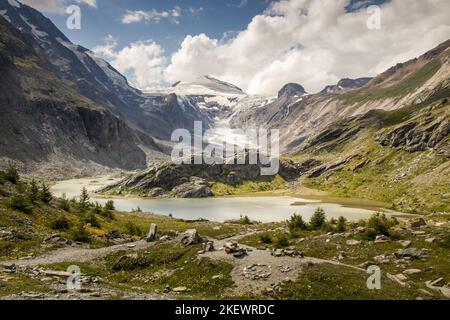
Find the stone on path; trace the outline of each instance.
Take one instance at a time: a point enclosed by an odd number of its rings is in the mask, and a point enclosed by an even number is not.
[[[154,242],[156,240],[157,232],[157,225],[153,223],[152,222],[150,229],[150,230],[146,238],[146,241],[149,242]]]
[[[179,242],[184,245],[187,246],[200,243],[201,241],[202,243],[202,239],[199,235],[197,230],[195,229],[191,229],[187,230],[183,233],[179,235],[177,239],[178,241]]]
[[[358,240],[347,240],[346,244],[352,246],[356,246],[361,244],[362,242]]]

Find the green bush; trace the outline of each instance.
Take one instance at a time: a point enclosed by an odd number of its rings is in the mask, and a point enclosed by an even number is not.
[[[28,194],[29,200],[34,204],[39,198],[39,188],[35,180],[32,180],[30,184],[30,186]]]
[[[100,215],[110,221],[115,220],[115,217],[113,212],[109,210],[104,209],[100,214]]]
[[[33,207],[29,201],[28,199],[21,195],[17,196],[13,196],[9,201],[9,206],[11,209],[19,211],[26,214],[31,214],[33,211]]]
[[[53,230],[64,231],[69,230],[71,226],[70,222],[67,218],[63,217],[62,218],[58,218],[54,220],[50,223],[50,228]]]
[[[97,214],[100,215],[103,211],[103,209],[101,205],[97,202],[94,202],[96,203],[92,206],[92,210],[91,208],[93,214]]]
[[[297,214],[294,214],[290,219],[287,223],[288,228],[292,231],[299,229],[301,230],[305,230],[307,229],[307,225],[302,216]]]
[[[93,227],[99,229],[101,229],[101,226],[98,220],[93,213],[87,215],[84,220],[85,224],[90,224],[92,228]]]
[[[86,243],[91,243],[92,239],[90,234],[87,232],[82,224],[80,224],[77,229],[73,232],[72,237],[74,241]]]
[[[251,223],[251,221],[249,217],[245,215],[246,216],[241,215],[240,218],[239,223],[243,225],[250,225]]]
[[[346,226],[347,221],[342,215],[338,220],[336,224],[336,231],[341,233],[346,231],[347,227]]]
[[[288,238],[284,235],[282,235],[278,237],[276,241],[276,246],[277,248],[281,248],[289,246],[289,243],[290,245]]]
[[[46,203],[50,203],[52,201],[53,197],[52,193],[51,193],[49,188],[48,187],[44,182],[42,185],[42,188],[39,194],[39,196],[40,200]]]
[[[114,201],[112,200],[108,200],[105,205],[104,208],[106,210],[110,211],[114,211],[115,209]]]
[[[143,232],[144,233],[141,228],[134,223],[130,221],[128,221],[125,225],[125,227],[126,233],[132,236],[136,236],[140,237],[143,236]]]
[[[398,222],[397,219],[387,218],[385,214],[376,213],[368,220],[366,224],[366,228],[365,237],[369,240],[373,240],[379,235],[391,236],[390,228],[399,223]]]
[[[65,194],[63,194],[61,198],[60,200],[59,198],[58,207],[62,210],[63,210],[67,212],[70,212],[71,207],[70,205],[70,201],[67,199]]]
[[[83,213],[87,211],[91,205],[90,200],[90,198],[87,190],[84,186],[81,191],[81,194],[79,198],[78,205],[79,210]]]
[[[267,233],[263,233],[265,234],[261,234],[260,237],[261,242],[265,244],[271,244],[273,242],[272,237]]]
[[[16,168],[12,166],[5,171],[0,171],[0,182],[5,182],[5,181],[9,182],[13,184],[17,184],[20,180],[20,177]]]
[[[317,208],[315,212],[311,218],[310,223],[309,225],[312,230],[319,230],[325,225],[326,221],[326,216],[324,210],[321,208]]]

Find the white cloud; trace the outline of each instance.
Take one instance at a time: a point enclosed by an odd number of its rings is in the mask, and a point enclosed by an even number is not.
[[[345,9],[349,0],[283,0],[272,3],[264,13],[254,17],[246,29],[231,39],[223,40],[213,39],[203,34],[186,37],[178,51],[172,56],[171,61],[165,72],[165,76],[168,81],[189,80],[204,74],[211,74],[225,80],[247,89],[249,93],[266,94],[274,94],[286,82],[297,82],[302,84],[311,92],[320,91],[325,85],[337,82],[340,78],[347,77],[373,76],[395,64],[418,56],[448,38],[450,31],[450,21],[448,17],[450,10],[450,0],[393,0],[381,6],[382,30],[368,30],[366,24],[369,15],[365,8],[348,14]]]
[[[162,85],[164,68],[168,61],[164,56],[164,50],[157,44],[151,40],[145,41],[139,41],[132,43],[121,50],[117,50],[117,39],[110,35],[105,40],[105,44],[94,48],[93,51],[99,56],[106,59],[120,72],[124,74],[129,75],[128,79],[132,85],[142,89],[146,89]]]
[[[72,1],[64,0],[20,0],[21,3],[28,5],[42,12],[49,13],[65,14],[66,9],[69,5],[73,4]],[[97,8],[97,4],[96,0],[76,0],[77,3],[86,5],[93,8]]]
[[[125,13],[122,18],[122,24],[129,24],[141,22],[150,23],[159,23],[163,19],[170,19],[173,23],[179,24],[178,18],[182,16],[182,11],[179,6],[175,6],[173,9],[166,11],[158,11],[155,9],[148,11],[144,11],[140,10],[136,11],[128,10]]]
[[[188,10],[191,15],[196,16],[200,15],[203,12],[204,8],[202,7],[194,8],[196,7],[189,7]]]

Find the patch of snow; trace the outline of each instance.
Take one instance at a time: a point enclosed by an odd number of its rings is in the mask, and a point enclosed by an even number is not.
[[[48,35],[46,32],[38,30],[38,28],[34,25],[29,22],[27,18],[20,14],[20,16],[25,23],[31,28],[31,32],[34,37],[40,40],[43,38],[47,37]]]
[[[111,66],[104,60],[96,56],[93,52],[89,51],[88,50],[87,54],[90,58],[94,60],[94,61],[114,84],[128,91],[129,87],[129,86],[125,77],[111,68]]]
[[[8,3],[12,6],[18,8],[22,7],[21,6],[20,3],[19,3],[15,0],[8,0]]]
[[[0,15],[4,17],[2,18],[5,18],[10,24],[11,22],[11,20],[7,14],[7,10],[0,10]]]

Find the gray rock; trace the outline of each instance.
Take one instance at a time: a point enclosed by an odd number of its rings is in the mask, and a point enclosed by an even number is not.
[[[422,259],[427,257],[427,255],[426,251],[422,249],[412,248],[405,248],[407,249],[402,249],[395,252],[395,256],[398,258],[403,258],[418,259]]]
[[[153,223],[154,224],[151,224],[150,230],[146,238],[146,241],[149,242],[154,242],[156,240],[157,232],[157,225]]]
[[[215,251],[214,242],[212,241],[207,241],[204,246],[204,250],[207,252],[210,252]]]
[[[113,230],[109,231],[106,235],[107,239],[113,240],[118,239],[124,238],[123,237],[123,235],[117,230]]]
[[[190,229],[188,230],[187,230],[183,233],[179,235],[177,239],[178,241],[179,242],[184,245],[187,246],[200,243],[201,241],[202,243],[202,239],[199,235],[196,229]]]
[[[411,223],[411,227],[414,228],[418,228],[422,227],[427,226],[427,224],[423,218],[419,218],[421,219],[416,220]]]

